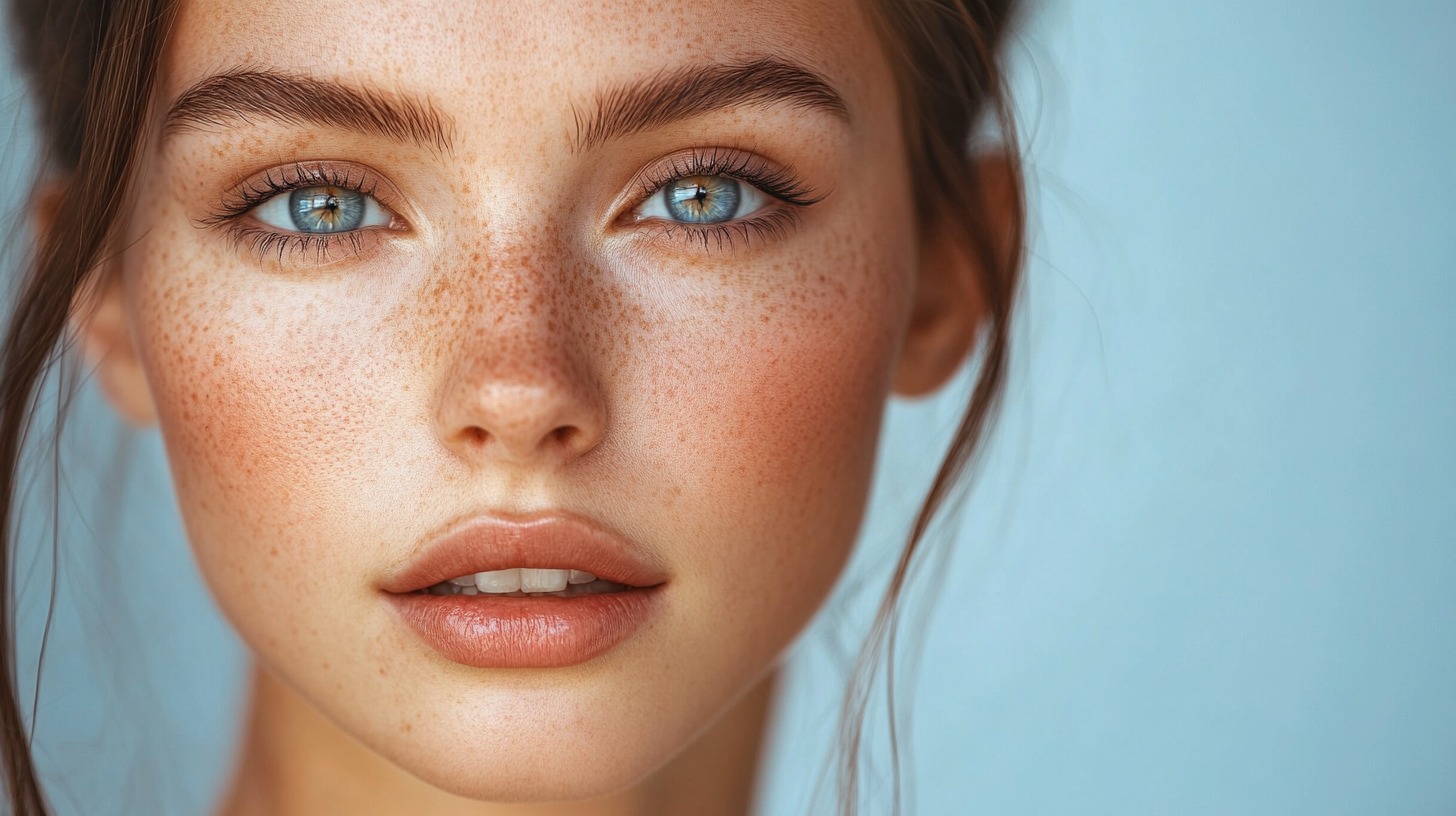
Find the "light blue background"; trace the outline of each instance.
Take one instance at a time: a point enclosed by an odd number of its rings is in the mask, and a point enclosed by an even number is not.
[[[1028,23],[1012,50],[1029,157],[1033,244],[1007,407],[946,564],[926,573],[942,585],[925,633],[913,702],[912,803],[920,814],[1456,814],[1456,321],[1456,5],[1446,0],[1223,3],[1052,3]],[[64,813],[109,813],[201,810],[225,771],[244,659],[199,586],[181,540],[156,436],[125,440],[130,466],[112,467],[117,427],[88,389],[69,428],[60,594],[40,703],[40,751]],[[793,653],[761,797],[763,814],[805,814],[833,737],[844,667],[960,396],[894,407],[885,437],[883,468],[862,549],[835,600]],[[14,80],[3,85],[4,196],[13,203],[29,168]],[[49,569],[44,548],[22,555],[34,581],[23,597],[33,633]],[[125,484],[125,496],[97,512],[97,494]],[[46,507],[43,477],[31,493],[32,520]],[[883,763],[883,727],[871,727]]]

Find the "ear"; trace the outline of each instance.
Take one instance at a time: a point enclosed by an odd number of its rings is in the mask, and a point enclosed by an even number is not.
[[[964,229],[956,222],[966,217],[965,212],[933,212],[921,235],[920,257],[910,315],[893,384],[893,393],[908,397],[926,396],[943,386],[965,361],[989,312],[980,280],[987,274],[1000,274],[1000,270],[985,269],[964,241]],[[1009,263],[1012,257],[1008,237],[1016,234],[1022,216],[1013,159],[1001,153],[977,159],[976,165],[981,205],[980,217],[990,220],[985,226],[997,240],[997,263]]]
[[[112,260],[105,267],[93,270],[88,280],[75,294],[70,310],[71,327],[88,367],[94,372],[105,395],[121,417],[136,426],[147,426],[156,422],[156,411],[141,362],[131,335],[124,288],[117,262]],[[53,227],[63,188],[58,184],[50,184],[40,193],[37,210],[37,227],[40,235],[45,236]]]
[[[94,372],[103,391],[115,410],[126,420],[136,426],[145,427],[156,423],[156,409],[135,344],[132,340],[123,284],[120,275],[109,269],[98,270],[91,291],[73,307],[72,320],[85,359]]]

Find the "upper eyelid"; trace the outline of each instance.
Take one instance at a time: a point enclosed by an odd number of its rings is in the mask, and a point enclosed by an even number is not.
[[[763,189],[764,182],[782,192],[784,185],[793,186],[795,195],[790,197],[790,203],[815,204],[824,197],[798,177],[792,167],[781,164],[751,151],[722,147],[706,147],[682,150],[666,155],[646,166],[632,177],[631,183],[640,193],[639,201],[647,199],[672,180],[695,174],[727,176],[740,179]],[[764,192],[779,198],[775,191],[764,188]]]
[[[769,196],[774,205],[795,209],[819,203],[829,194],[812,188],[790,165],[785,165],[752,151],[720,146],[686,148],[658,158],[632,175],[627,185],[628,194],[622,195],[610,210],[610,224],[635,221],[631,216],[653,196],[674,179],[703,172],[726,175],[752,185]],[[784,196],[782,187],[776,190],[765,188],[763,176],[778,179],[792,186],[794,195]],[[684,228],[699,229],[723,225],[704,226],[681,224]],[[737,167],[739,173],[723,171]],[[738,223],[748,219],[742,218],[728,223]],[[720,165],[717,169],[703,165]]]
[[[276,165],[253,173],[230,185],[211,206],[209,216],[198,220],[199,226],[209,226],[235,220],[270,198],[287,190],[312,186],[333,185],[356,190],[375,199],[396,217],[412,220],[413,214],[403,193],[380,172],[358,162],[343,160],[308,160]]]

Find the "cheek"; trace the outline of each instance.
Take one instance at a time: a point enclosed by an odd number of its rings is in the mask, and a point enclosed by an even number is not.
[[[223,260],[205,252],[150,251],[151,241],[140,248],[145,265],[131,288],[139,340],[169,457],[180,506],[198,562],[221,602],[237,619],[253,598],[301,592],[340,556],[338,541],[358,545],[362,533],[349,527],[361,502],[378,499],[378,485],[398,478],[397,435],[388,431],[405,421],[382,383],[393,364],[392,345],[370,341],[372,305],[366,300],[356,301],[354,313],[337,307],[342,298],[302,289],[294,282],[247,273],[247,286],[229,286],[225,276],[212,273]]]
[[[801,252],[801,260],[764,270],[754,287],[684,300],[691,306],[669,323],[679,335],[654,344],[642,393],[654,393],[650,436],[642,440],[639,472],[672,479],[670,513],[658,513],[660,540],[675,542],[682,569],[694,579],[681,585],[694,598],[683,625],[703,640],[709,661],[722,661],[725,678],[743,666],[762,665],[794,635],[828,594],[856,540],[872,475],[881,416],[888,395],[907,303],[913,248],[884,235],[844,242],[840,251]]]
[[[708,474],[711,481],[728,481],[779,497],[789,511],[804,512],[824,504],[812,494],[839,488],[833,475],[848,467],[851,475],[865,468],[876,435],[879,415],[887,393],[894,322],[882,311],[886,292],[866,278],[851,284],[830,285],[810,273],[795,281],[796,296],[757,315],[758,319],[727,334],[733,339],[729,350],[696,386],[696,408],[706,424],[720,429],[716,435],[721,447]]]

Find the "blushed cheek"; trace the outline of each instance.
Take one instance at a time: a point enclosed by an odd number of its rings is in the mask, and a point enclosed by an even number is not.
[[[683,413],[695,423],[673,456],[692,458],[681,467],[702,466],[696,477],[702,503],[702,540],[718,542],[716,546],[690,556],[716,585],[741,588],[720,608],[725,616],[741,616],[740,626],[772,638],[789,636],[827,593],[855,542],[871,480],[880,422],[889,390],[910,271],[891,243],[844,254],[804,253],[805,262],[787,269],[771,295],[724,314],[712,335],[732,340],[725,344],[704,343],[690,379],[679,386],[695,396]]]
[[[880,326],[845,312],[811,320],[790,312],[778,329],[768,327],[738,335],[740,353],[733,356],[719,375],[720,401],[708,408],[741,446],[737,457],[731,449],[723,461],[763,488],[801,493],[812,485],[805,485],[806,477],[821,475],[862,459],[868,442],[873,441],[886,388],[886,333]]]

